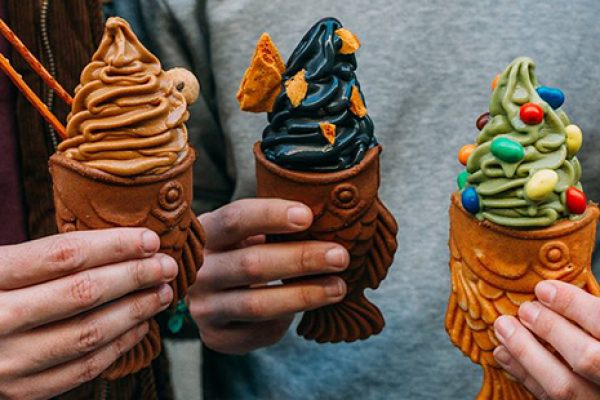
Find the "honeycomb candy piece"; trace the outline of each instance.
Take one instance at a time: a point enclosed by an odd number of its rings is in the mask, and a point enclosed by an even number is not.
[[[263,33],[259,39],[250,65],[245,73],[236,97],[240,105],[241,110],[253,112],[270,112],[279,92],[282,79],[282,75],[285,70],[285,66],[277,48],[272,41],[268,33]]]
[[[285,83],[286,93],[291,102],[293,107],[295,108],[299,106],[306,96],[308,89],[308,84],[305,78],[305,70],[303,69],[297,73]]]

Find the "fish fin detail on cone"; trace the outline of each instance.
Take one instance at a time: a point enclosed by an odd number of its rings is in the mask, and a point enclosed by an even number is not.
[[[451,292],[445,322],[446,330],[453,343],[468,357],[474,362],[482,365],[484,370],[484,382],[476,400],[533,400],[533,396],[521,385],[508,376],[496,362],[493,356],[493,351],[499,343],[494,334],[493,323],[501,315],[516,315],[520,302],[534,299],[533,295],[512,296],[508,292],[490,285],[475,275],[464,262],[460,255],[460,251],[455,245],[452,237],[450,241],[451,255],[450,267],[451,277]]]
[[[182,299],[187,295],[188,289],[196,280],[196,275],[203,262],[203,249],[206,241],[205,234],[201,225],[193,213],[190,210],[191,216],[191,222],[188,228],[188,232],[185,243],[183,247],[181,259],[178,263],[179,272],[177,278],[172,284],[174,296],[172,307],[176,305],[178,301]]]
[[[397,246],[396,236],[398,228],[394,218],[379,199],[375,198],[368,210],[351,225],[335,233],[333,238],[327,239],[340,243],[346,247],[350,254],[352,260],[348,269],[340,274],[348,286],[348,293],[342,302],[314,310],[305,312],[298,328],[298,334],[308,339],[320,342],[349,342],[365,339],[382,331],[385,323],[380,310],[364,296],[365,288],[376,289],[385,277],[392,263]],[[324,236],[317,233],[313,236],[318,239]]]
[[[348,284],[348,293],[361,288],[376,289],[385,278],[393,260],[394,254],[397,248],[397,242],[396,237],[398,229],[396,221],[390,212],[376,196],[368,208],[360,203],[352,210],[348,210],[346,215],[341,214],[334,207],[328,206],[320,218],[329,222],[329,227],[336,218],[345,223],[337,227],[333,224],[337,230],[330,232],[311,232],[311,236],[316,240],[333,241],[341,244],[349,251],[351,258],[351,263],[345,271],[339,274]],[[316,220],[313,224],[320,226],[320,221]],[[354,211],[360,211],[359,215]]]
[[[500,315],[516,315],[519,306],[510,300],[506,291],[490,285],[476,276],[460,256],[460,252],[453,244],[453,240],[451,239],[452,256],[450,264],[451,284],[452,288],[445,323],[446,329],[453,343],[461,349],[463,353],[476,363],[487,364],[497,367],[492,351],[499,344],[494,334],[493,323]]]

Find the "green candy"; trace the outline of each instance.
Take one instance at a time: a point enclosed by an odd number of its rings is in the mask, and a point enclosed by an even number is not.
[[[465,170],[464,170],[458,174],[457,179],[458,188],[461,190],[466,186],[468,177],[469,177],[469,173]]]
[[[515,163],[522,160],[525,156],[525,152],[523,146],[519,143],[513,140],[509,139],[505,137],[498,137],[492,141],[491,147],[491,151],[494,156],[498,159],[505,162],[511,163]]]

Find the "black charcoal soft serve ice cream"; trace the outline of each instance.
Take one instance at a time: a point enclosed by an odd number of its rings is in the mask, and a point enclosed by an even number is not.
[[[359,83],[355,75],[356,61],[354,53],[359,46],[358,39],[335,18],[325,18],[316,23],[304,37],[294,51],[287,63],[281,86],[281,90],[268,117],[269,123],[263,133],[262,149],[267,159],[285,168],[296,170],[325,172],[347,169],[360,163],[368,149],[378,144],[373,133],[373,123],[367,113]]]

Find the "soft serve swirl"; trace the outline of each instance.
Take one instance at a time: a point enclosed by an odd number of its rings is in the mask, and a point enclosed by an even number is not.
[[[360,117],[352,113],[350,100],[354,86],[362,96],[355,73],[356,59],[354,54],[341,54],[342,40],[335,32],[343,26],[336,18],[325,18],[316,23],[304,37],[288,60],[283,78],[282,89],[274,104],[273,110],[268,117],[270,123],[264,131],[261,147],[267,159],[285,168],[309,171],[336,171],[352,167],[360,162],[369,148],[377,144],[373,131],[373,123],[368,115]],[[297,107],[293,106],[285,92],[285,82],[302,70],[305,70],[305,78],[308,85],[307,95]],[[336,126],[336,138],[334,143],[328,142],[321,133],[320,123],[328,123]]]
[[[59,145],[58,150],[67,157],[108,173],[124,177],[163,173],[184,160],[189,151],[185,124],[189,115],[185,98],[176,88],[173,81],[162,69],[159,60],[140,43],[125,20],[118,18],[109,18],[101,43],[92,60],[82,71],[80,85],[76,88],[72,110],[68,118],[67,130],[68,138]]]
[[[581,174],[580,164],[576,156],[568,154],[565,127],[570,124],[569,119],[562,109],[555,110],[539,96],[536,90],[538,84],[535,72],[535,65],[531,59],[523,57],[515,59],[500,76],[498,85],[493,94],[490,104],[490,119],[484,127],[477,140],[477,147],[467,161],[468,184],[475,187],[481,200],[481,209],[476,218],[486,219],[498,224],[511,227],[526,228],[549,226],[561,218],[572,217],[566,205],[565,193],[569,187],[581,188],[579,181]],[[558,176],[558,181],[552,193],[540,201],[532,201],[526,197],[524,188],[532,175],[538,170],[554,170]],[[497,137],[506,137],[522,145],[525,151],[524,158],[516,163],[507,162],[497,159],[491,152],[492,140]],[[539,105],[544,113],[544,122],[536,125],[526,125],[520,118],[520,105],[526,102],[532,102]]]

